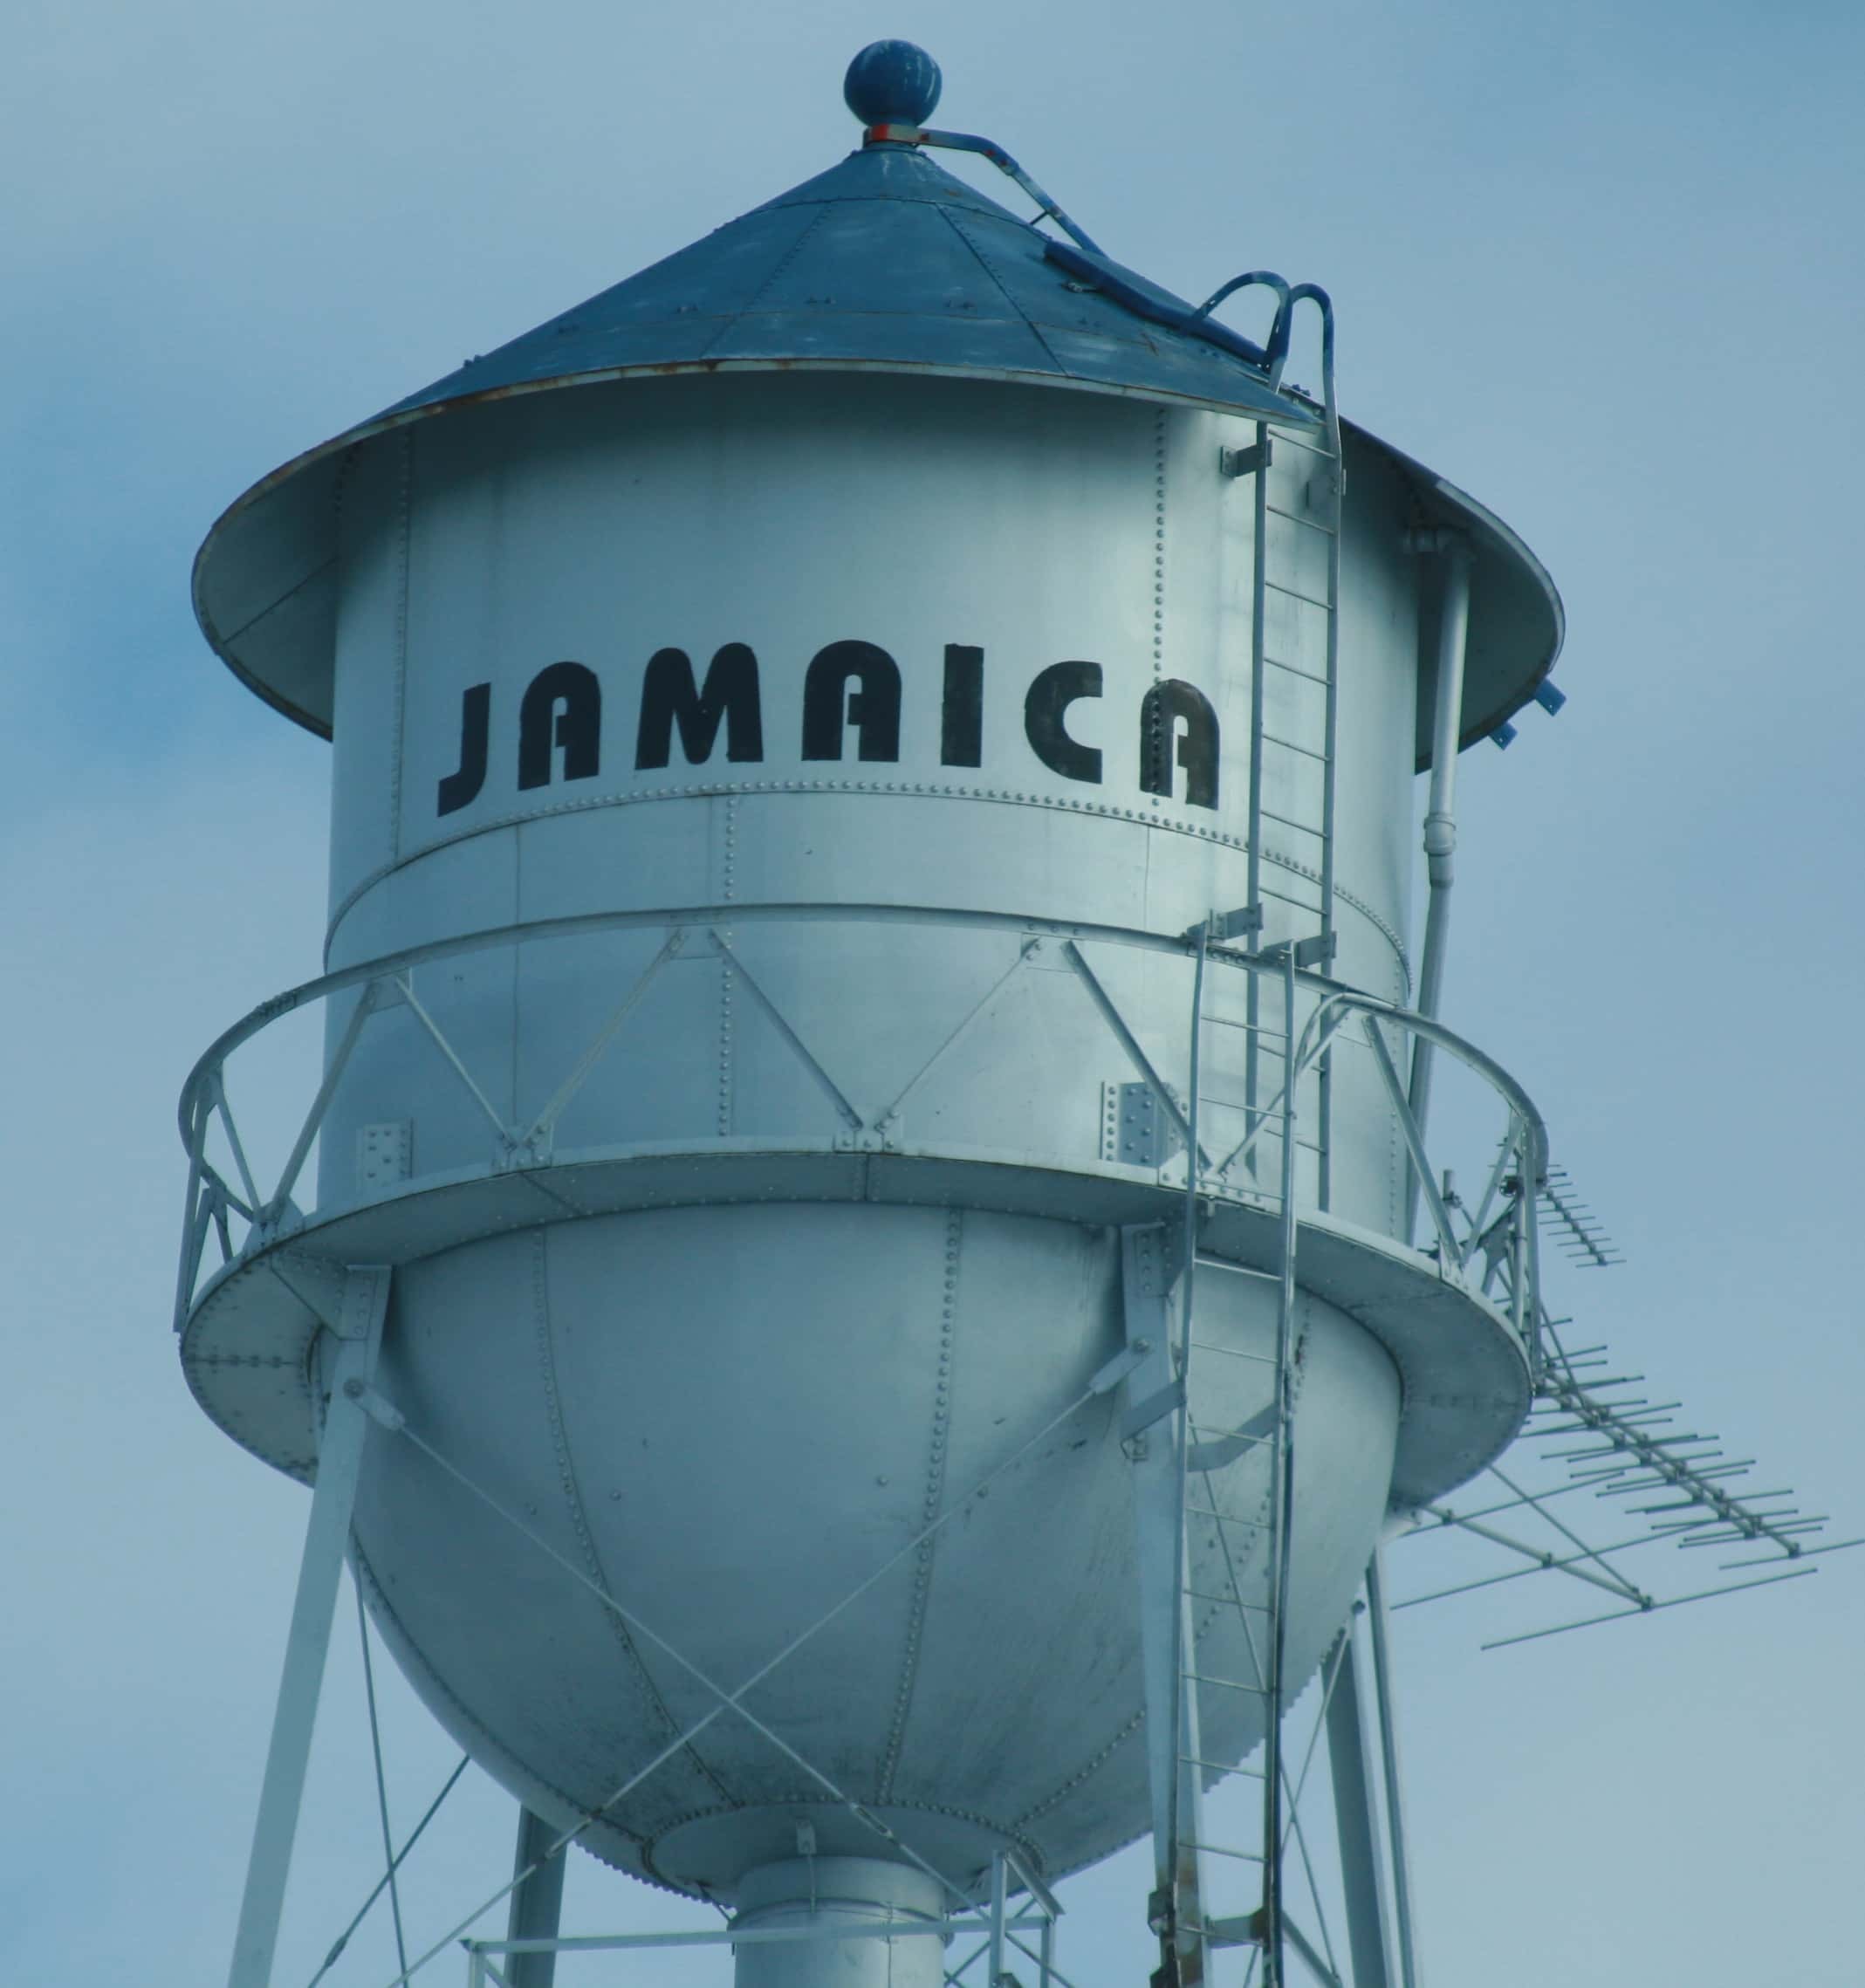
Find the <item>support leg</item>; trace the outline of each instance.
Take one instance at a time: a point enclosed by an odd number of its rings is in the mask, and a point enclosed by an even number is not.
[[[1387,1612],[1379,1553],[1376,1548],[1367,1573],[1368,1617],[1388,1827],[1400,1988],[1423,1988],[1416,1959],[1416,1937],[1407,1853],[1402,1788],[1393,1700],[1394,1695]]]
[[[1183,1387],[1170,1350],[1175,1334],[1166,1231],[1162,1226],[1122,1231],[1122,1274],[1128,1344],[1148,1341],[1148,1354],[1124,1384],[1123,1438],[1133,1470],[1147,1745],[1155,1865],[1149,1921],[1162,1941],[1162,1967],[1155,1988],[1196,1988],[1204,1978],[1205,1945],[1199,1866],[1201,1796],[1197,1768],[1183,1763],[1200,1758],[1195,1695],[1182,1675],[1193,1667],[1184,1592]]]
[[[559,1936],[566,1856],[562,1851],[540,1863],[562,1832],[526,1809],[521,1808],[514,1863],[514,1873],[531,1872],[518,1883],[511,1895],[508,1917],[507,1939],[554,1939]],[[511,1955],[503,1968],[511,1988],[553,1988],[556,1954],[546,1950]]]
[[[388,1269],[367,1265],[349,1270],[335,1328],[339,1343],[319,1450],[317,1474],[230,1975],[230,1988],[268,1988],[324,1670],[339,1580],[346,1548],[368,1420],[355,1395],[370,1383],[379,1348],[391,1281]]]
[[[1392,1988],[1388,1957],[1384,1871],[1379,1847],[1382,1829],[1377,1793],[1377,1769],[1361,1705],[1361,1618],[1358,1609],[1345,1629],[1334,1687],[1327,1704],[1327,1746],[1339,1843],[1354,1988]]]

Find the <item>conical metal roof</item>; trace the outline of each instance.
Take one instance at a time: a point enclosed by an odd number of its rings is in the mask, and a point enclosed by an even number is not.
[[[1203,337],[1148,320],[1050,257],[1051,239],[905,144],[875,144],[399,403],[381,418],[393,419],[470,396],[634,372],[813,364],[1021,379],[1198,404],[1307,428],[1315,416],[1272,388],[1214,323]],[[1189,318],[1192,306],[1106,263],[1111,283],[1155,298],[1162,309]]]
[[[1313,404],[1278,391],[1249,342],[1130,270],[1044,233],[942,168],[913,143],[888,141],[883,124],[841,162],[288,463],[243,495],[214,525],[195,562],[195,611],[211,647],[257,695],[308,729],[329,736],[337,587],[336,493],[341,462],[353,446],[417,421],[508,397],[634,378],[728,370],[859,370],[1016,381],[1229,412],[1300,430],[1318,424]],[[1501,521],[1423,467],[1348,426],[1347,456],[1370,447],[1396,463],[1417,496],[1422,523],[1445,522],[1469,535],[1476,552],[1464,744],[1495,728],[1533,693],[1561,644],[1560,604],[1544,571]]]

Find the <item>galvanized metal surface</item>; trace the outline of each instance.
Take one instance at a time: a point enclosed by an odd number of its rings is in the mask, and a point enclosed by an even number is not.
[[[1420,730],[1419,586],[1408,537],[1461,507],[1471,526],[1474,723],[1531,693],[1558,645],[1558,605],[1529,558],[1450,490],[1336,421],[1326,297],[1260,273],[1283,303],[1263,352],[1111,260],[994,144],[888,124],[853,159],[289,466],[227,514],[196,565],[202,627],[261,694],[336,737],[328,981],[272,1005],[325,1002],[326,1073],[280,1173],[260,1184],[229,1095],[223,1038],[183,1100],[191,1175],[177,1313],[189,1378],[216,1419],[283,1467],[310,1476],[332,1286],[372,1241],[396,1278],[355,1514],[355,1561],[381,1630],[433,1711],[535,1814],[516,1896],[572,1837],[637,1875],[749,1912],[743,1972],[771,1984],[820,1978],[820,1960],[751,1923],[816,1910],[818,1871],[875,1867],[935,1916],[991,1875],[986,1953],[995,1983],[1015,1938],[1007,1894],[1162,1827],[1169,1966],[1194,1983],[1210,1949],[1260,1938],[1272,1988],[1287,1951],[1335,1976],[1284,1903],[1280,1854],[1300,1785],[1283,1758],[1281,1713],[1336,1638],[1390,1503],[1435,1494],[1490,1460],[1519,1425],[1540,1319],[1533,1243],[1546,1138],[1519,1086],[1406,1003],[1410,779]],[[1457,1053],[1498,1093],[1513,1203],[1465,1248],[1382,1028]],[[1200,1790],[1266,1737],[1261,1849],[1206,1843]],[[1075,238],[1066,249],[932,166],[922,142],[982,151]],[[1293,303],[1324,312],[1324,407],[1278,393]],[[1207,1920],[1203,1862],[1224,1855],[1260,1868],[1262,1916]],[[868,51],[889,118],[927,114],[936,69]],[[943,1972],[929,1943],[846,1946],[856,1973]],[[1435,1254],[1405,1246],[1407,1176],[1422,1181]],[[1135,1284],[1135,1224],[1178,1257]],[[504,1945],[544,1967],[549,1940]],[[210,1234],[228,1263],[199,1283]]]
[[[1289,1224],[1308,1212],[1299,1289],[1219,1279],[1198,1301],[1217,1507],[1186,1564],[1210,1587],[1213,1554],[1278,1624],[1267,1654],[1235,1621],[1200,1627],[1196,1758],[1238,1758],[1333,1641],[1390,1498],[1458,1481],[1508,1441],[1526,1402],[1521,1320],[1498,1317],[1445,1244],[1435,1265],[1395,1243],[1420,1143],[1381,1036],[1334,1025],[1402,1004],[1417,608],[1406,485],[1372,462],[1335,538],[1303,531],[1313,469],[1267,463],[1253,493],[1224,463],[1258,428],[1232,416],[976,382],[736,378],[523,401],[406,434],[352,463],[342,511],[326,1078],[275,1187],[233,1162],[253,1249],[189,1310],[183,1357],[214,1411],[288,1466],[320,1264],[375,1237],[399,1268],[383,1385],[413,1435],[374,1452],[358,1509],[358,1555],[383,1633],[438,1717],[535,1812],[641,1875],[724,1899],[809,1817],[828,1854],[861,1855],[876,1828],[956,1882],[1006,1846],[1050,1872],[1092,1861],[1144,1827],[1148,1808],[1127,1460],[1112,1410],[1092,1405],[974,1507],[965,1488],[1073,1394],[1117,1341],[1120,1279],[1105,1226],[1179,1198],[1197,1252],[1290,1266]],[[923,1525],[959,1518],[758,1688],[758,1723],[715,1722],[705,1679],[739,1679]],[[1179,1139],[1143,1167],[1102,1158],[1106,1087],[1140,1080]],[[1282,950],[1288,1008],[1249,999],[1270,955],[1205,958],[1210,914],[1255,885],[1248,943]],[[1303,1375],[1272,1453],[1222,1439],[1260,1413],[1263,1363],[1291,1374],[1299,1332]],[[209,1125],[236,1125],[216,1059],[185,1107],[202,1183]],[[1532,1106],[1467,1046],[1503,1095],[1511,1137],[1540,1136]],[[1289,963],[1332,929],[1336,982]],[[191,1204],[191,1235],[237,1212],[214,1189]],[[798,1759],[861,1802],[858,1816],[799,1779]]]

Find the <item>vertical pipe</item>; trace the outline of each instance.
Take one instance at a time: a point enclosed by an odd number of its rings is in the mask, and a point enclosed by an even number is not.
[[[1249,904],[1260,904],[1261,840],[1261,812],[1263,799],[1263,736],[1265,695],[1268,475],[1272,451],[1271,433],[1266,422],[1257,422],[1253,490],[1251,724],[1248,764],[1248,840],[1246,850],[1246,884]],[[1248,945],[1251,952],[1260,949],[1263,936],[1259,929],[1250,936]]]
[[[1286,1647],[1286,1607],[1292,1558],[1293,1467],[1292,1447],[1292,1347],[1299,1227],[1296,1201],[1297,1136],[1295,1019],[1295,943],[1292,937],[1282,949],[1285,1041],[1281,1168],[1280,1255],[1275,1377],[1277,1416],[1271,1509],[1272,1519],[1268,1696],[1265,1753],[1264,1937],[1265,1988],[1285,1988],[1282,1885],[1283,1808],[1282,1724]]]
[[[1443,539],[1444,566],[1439,630],[1430,793],[1423,832],[1430,893],[1419,984],[1415,1004],[1419,1013],[1436,1019],[1440,1006],[1454,873],[1456,767],[1461,727],[1470,600],[1471,556],[1462,541],[1447,537]],[[1420,1039],[1415,1043],[1409,1090],[1412,1114],[1422,1134],[1427,1130],[1433,1053],[1431,1045]],[[1404,1234],[1409,1240],[1416,1220],[1420,1185],[1415,1169],[1409,1176]]]
[[[1401,1988],[1422,1988],[1416,1955],[1416,1934],[1406,1844],[1402,1787],[1394,1709],[1394,1695],[1387,1607],[1384,1595],[1380,1553],[1376,1547],[1366,1575],[1375,1696],[1385,1792]]]
[[[1194,977],[1189,1066],[1187,1181],[1183,1218],[1180,1326],[1176,1373],[1184,1397],[1176,1419],[1174,1557],[1176,1594],[1173,1622],[1176,1702],[1173,1796],[1175,1845],[1172,1881],[1175,1900],[1190,1907],[1183,1916],[1175,1916],[1180,1983],[1192,1988],[1204,1980],[1203,1832],[1199,1823],[1198,1768],[1186,1764],[1202,1758],[1197,1685],[1186,1677],[1197,1670],[1196,1629],[1190,1606],[1185,1518],[1191,1419],[1190,1373],[1197,1235],[1197,1197],[1199,1184],[1202,1002],[1211,922],[1209,915],[1199,929]]]
[[[1341,538],[1344,526],[1344,459],[1334,390],[1334,321],[1330,300],[1316,297],[1322,314],[1322,361],[1328,457],[1327,616],[1325,691],[1321,935],[1323,943],[1320,971],[1334,973],[1336,944],[1335,896],[1339,677]],[[1333,1068],[1331,1052],[1324,1047],[1318,1062],[1318,1143],[1320,1156],[1317,1206],[1324,1213],[1330,1210],[1332,1191]]]
[[[558,1841],[561,1832],[528,1809],[521,1807],[513,1868],[518,1880],[511,1895],[506,1937],[510,1940],[554,1939],[559,1936],[566,1859]],[[503,1970],[511,1988],[552,1988],[556,1955],[547,1950],[511,1954]]]
[[[368,1421],[360,1399],[373,1375],[389,1292],[390,1272],[383,1267],[354,1267],[347,1272],[339,1317],[339,1345],[332,1369],[332,1390],[319,1446],[318,1468],[229,1978],[231,1988],[269,1988],[341,1568],[345,1559]]]
[[[1248,906],[1258,913],[1257,924],[1247,936],[1247,949],[1252,954],[1262,949],[1261,867],[1266,595],[1267,485],[1272,442],[1267,423],[1256,423],[1256,467],[1253,489],[1251,722],[1248,766],[1248,814],[1246,826],[1246,895]],[[1258,976],[1248,975],[1245,993],[1245,1102],[1249,1125],[1256,1125],[1259,1090],[1260,997]],[[1257,1173],[1255,1145],[1246,1161],[1252,1177]]]

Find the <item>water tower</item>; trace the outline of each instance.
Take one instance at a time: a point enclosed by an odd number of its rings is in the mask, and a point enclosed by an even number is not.
[[[954,1912],[988,1910],[999,1973],[1057,1878],[1151,1831],[1164,1976],[1191,1983],[1226,1949],[1258,1949],[1281,1980],[1279,1712],[1340,1638],[1388,1515],[1441,1497],[1512,1442],[1533,1385],[1541,1121],[1509,1077],[1436,1021],[1450,893],[1455,759],[1543,688],[1562,624],[1546,573],[1481,504],[1336,414],[1328,298],[1253,271],[1196,308],[1108,257],[996,145],[929,127],[939,72],[901,43],[864,51],[847,81],[862,143],[824,173],[283,467],[229,510],[200,552],[195,600],[209,641],[249,688],[333,744],[328,972],[229,1030],[195,1070],[182,1106],[192,1171],[176,1321],[189,1386],[237,1442],[317,1489],[233,1978],[266,1981],[334,1586],[347,1553],[380,1632],[436,1717],[524,1806],[520,1923],[548,1931],[559,1843],[731,1913],[741,1984],[937,1983]],[[244,1040],[301,1008],[324,1016],[325,1072],[280,1172],[256,1177],[222,1073]],[[1455,1229],[1425,1141],[1435,1058],[1462,1061],[1498,1100],[1481,1221]],[[1260,1899],[1217,1913],[1203,1793],[1252,1752],[1264,1762]],[[1026,222],[935,162],[956,147],[997,165],[1041,210]],[[1410,900],[1421,771],[1431,885],[1422,930]],[[1233,292],[1268,328],[1248,338],[1216,315]],[[1311,390],[1284,382],[1291,346],[1316,354]]]

